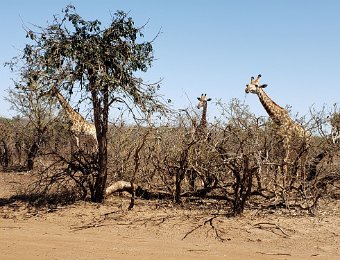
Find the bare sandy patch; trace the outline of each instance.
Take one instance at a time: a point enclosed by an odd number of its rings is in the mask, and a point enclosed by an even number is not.
[[[5,203],[9,195],[13,193],[13,182],[9,182],[7,176],[2,175],[1,181],[0,204],[0,245],[1,259],[156,259],[315,259],[340,259],[340,201],[322,201],[319,210],[315,216],[297,214],[278,211],[265,212],[246,211],[241,217],[226,217],[223,209],[215,210],[210,210],[176,206],[164,202],[137,200],[134,210],[127,210],[129,199],[124,197],[112,196],[103,204],[96,204],[85,202],[79,202],[72,205],[36,209],[20,201]]]

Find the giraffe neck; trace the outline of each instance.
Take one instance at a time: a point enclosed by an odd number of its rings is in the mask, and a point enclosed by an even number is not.
[[[261,103],[272,120],[278,125],[283,125],[287,119],[290,119],[286,110],[281,107],[277,104],[264,92],[262,88],[259,88],[257,94]]]
[[[207,103],[206,101],[203,105],[202,117],[201,118],[200,123],[200,127],[202,128],[206,128],[207,126],[207,118],[206,120],[207,114]]]
[[[75,119],[83,121],[85,121],[85,119],[71,107],[64,97],[58,92],[57,91],[56,95],[58,99],[59,102],[65,111],[67,115],[71,120],[75,120]]]

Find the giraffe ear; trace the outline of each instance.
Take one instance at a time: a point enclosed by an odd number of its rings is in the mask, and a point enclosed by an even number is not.
[[[207,101],[211,101],[211,98],[208,98]]]
[[[260,85],[260,88],[264,88],[267,87],[267,84],[264,84]]]
[[[197,97],[198,100],[202,99],[198,97]]]

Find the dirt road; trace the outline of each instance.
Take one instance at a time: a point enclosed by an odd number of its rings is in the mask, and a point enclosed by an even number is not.
[[[0,186],[4,188],[0,192],[0,259],[340,259],[340,202],[325,202],[316,216],[296,216],[292,214],[288,216],[277,212],[260,214],[248,210],[242,217],[230,218],[203,210],[193,210],[167,206],[160,203],[137,200],[136,207],[131,211],[126,210],[130,201],[123,197],[111,197],[102,205],[80,202],[73,205],[51,209],[45,208],[38,210],[34,208],[30,208],[23,202],[5,203],[13,188],[8,188],[8,182],[1,181],[7,178],[0,178]]]

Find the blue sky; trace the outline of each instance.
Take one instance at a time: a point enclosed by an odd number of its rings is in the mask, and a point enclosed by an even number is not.
[[[111,14],[120,9],[128,12],[138,26],[148,21],[145,31],[146,40],[150,40],[161,30],[161,34],[154,43],[155,55],[157,59],[150,70],[142,77],[146,80],[153,82],[163,78],[161,93],[172,100],[175,108],[183,108],[196,103],[196,99],[201,93],[205,93],[214,100],[220,99],[227,103],[233,98],[237,98],[249,105],[252,111],[258,115],[266,115],[255,95],[245,95],[244,89],[251,76],[262,74],[262,83],[268,83],[266,91],[270,97],[282,106],[288,105],[292,106],[292,111],[301,115],[307,114],[310,106],[321,108],[323,104],[330,106],[340,101],[340,1],[334,0],[287,0],[283,1],[267,0],[174,0],[170,1],[150,0],[99,0],[95,1],[73,0],[32,0],[28,1],[6,0],[0,3],[1,34],[0,49],[0,116],[11,116],[16,115],[4,99],[7,88],[12,85],[11,78],[16,78],[3,63],[16,56],[28,41],[22,28],[22,23],[44,26],[69,3],[75,5],[78,13],[83,17],[90,20],[98,19],[108,26]],[[210,117],[220,115],[213,102],[209,107]]]

